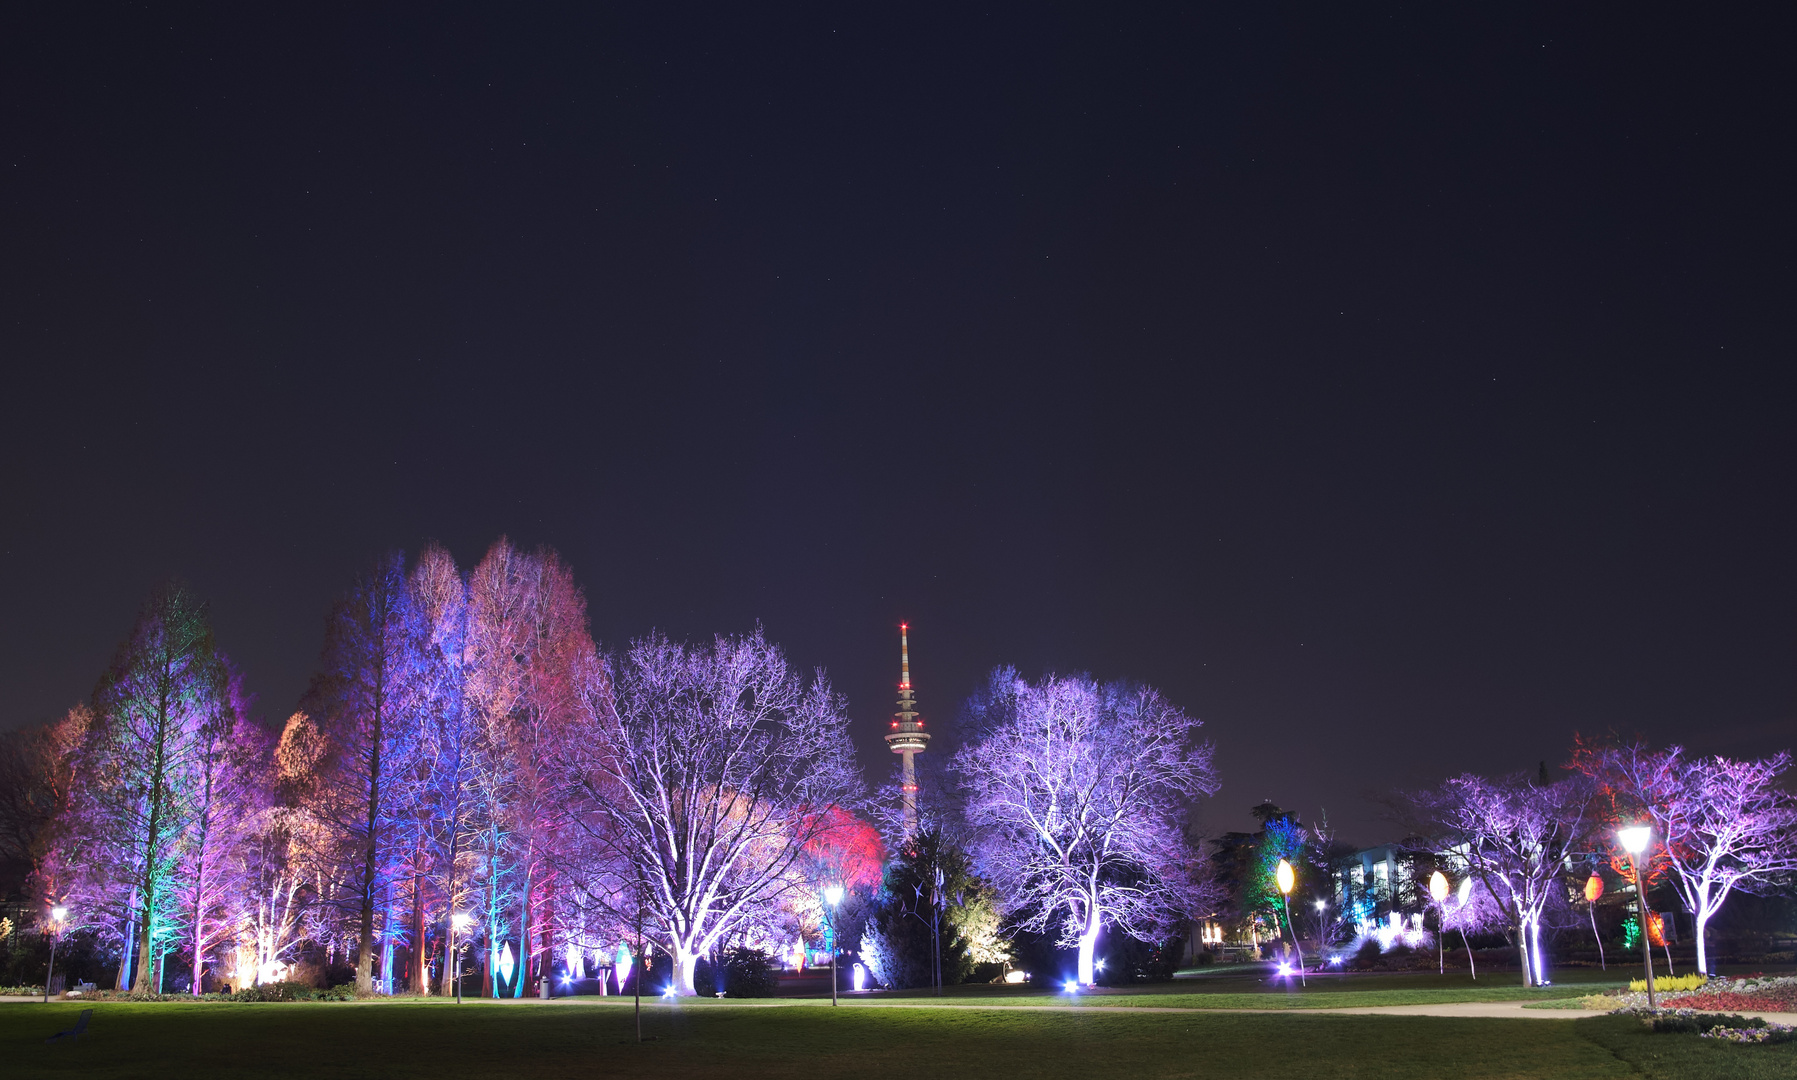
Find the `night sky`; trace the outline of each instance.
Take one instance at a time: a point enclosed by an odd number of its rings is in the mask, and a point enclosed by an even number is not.
[[[1206,723],[1224,781],[1202,824],[1236,829],[1263,798],[1334,821],[1351,841],[1389,838],[1368,791],[1563,761],[1574,730],[1635,732],[1705,751],[1755,755],[1797,744],[1797,407],[1792,26],[1786,8],[1381,5],[1112,7],[726,6],[299,6],[9,5],[0,28],[0,729],[48,721],[89,692],[149,589],[171,574],[194,583],[270,724],[293,709],[317,658],[327,606],[372,554],[437,539],[470,567],[497,536],[558,548],[586,588],[595,636],[611,646],[654,628],[694,638],[763,624],[801,666],[823,665],[850,700],[870,779],[883,780],[900,619],[913,624],[913,670],[924,715],[945,720],[995,663],[1147,680]]]

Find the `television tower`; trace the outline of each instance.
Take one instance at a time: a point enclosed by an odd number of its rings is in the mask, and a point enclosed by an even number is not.
[[[902,756],[902,828],[907,839],[917,832],[917,786],[913,756],[925,750],[930,737],[915,710],[908,665],[908,624],[901,623],[901,680],[899,686],[898,709],[889,732],[883,737],[893,752]]]

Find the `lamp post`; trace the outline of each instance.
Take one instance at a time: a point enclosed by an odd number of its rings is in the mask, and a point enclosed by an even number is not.
[[[1291,932],[1294,946],[1297,955],[1301,985],[1307,986],[1301,947],[1290,915],[1289,896],[1295,884],[1295,872],[1287,860],[1281,859],[1276,870],[1277,882],[1281,892],[1287,918],[1287,925]]]
[[[1443,872],[1438,869],[1432,873],[1429,884],[1430,893],[1438,909],[1438,974],[1445,975],[1445,947],[1442,939],[1445,928],[1445,901],[1450,892],[1448,880]]]
[[[1646,976],[1646,983],[1650,1009],[1657,1009],[1657,1003],[1646,908],[1646,900],[1640,868],[1640,856],[1648,847],[1651,841],[1651,826],[1637,825],[1616,830],[1618,839],[1630,856],[1631,869],[1637,892],[1637,905]]]
[[[458,912],[451,917],[451,936],[450,945],[451,949],[456,1003],[460,1004],[462,1000],[462,985],[458,937],[460,932],[464,930],[472,920],[467,912]]]
[[[53,978],[55,952],[60,936],[60,932],[68,913],[66,906],[58,905],[52,909],[51,914],[53,923],[52,940],[44,991],[44,1002],[49,1003],[50,985]]]
[[[823,896],[828,906],[829,931],[831,958],[831,983],[833,1008],[838,1005],[837,981],[837,944],[835,940],[835,915],[837,906],[843,898],[844,890],[840,885],[832,885],[825,888]]]

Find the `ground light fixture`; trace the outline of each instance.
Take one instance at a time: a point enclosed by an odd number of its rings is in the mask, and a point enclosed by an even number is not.
[[[69,911],[65,906],[59,905],[51,909],[51,915],[54,926],[51,942],[51,946],[44,990],[44,1002],[48,1004],[51,982],[53,977],[55,953],[61,930]]]
[[[1079,985],[1076,980],[1066,980],[1063,985],[1063,991],[1071,995],[1077,992]]]
[[[1280,859],[1276,872],[1276,880],[1281,892],[1287,918],[1287,926],[1291,933],[1298,960],[1298,971],[1302,985],[1307,985],[1303,968],[1302,950],[1298,940],[1295,928],[1291,920],[1289,902],[1290,893],[1295,885],[1295,873],[1288,860]],[[1282,965],[1282,974],[1289,974],[1289,970]]]
[[[835,940],[835,918],[836,910],[844,895],[843,886],[833,884],[824,889],[823,896],[828,906],[830,935],[832,1007],[838,1006],[837,971],[837,944]]]
[[[465,912],[458,912],[451,917],[451,952],[453,959],[453,976],[456,1003],[460,1004],[462,1000],[461,959],[457,938],[472,923],[472,916]]]
[[[1646,900],[1640,868],[1640,857],[1650,846],[1652,835],[1651,827],[1646,825],[1634,825],[1618,829],[1616,833],[1618,840],[1630,856],[1630,862],[1637,893],[1637,907],[1643,951],[1647,990],[1650,1009],[1657,1009],[1657,1002],[1647,918]]]

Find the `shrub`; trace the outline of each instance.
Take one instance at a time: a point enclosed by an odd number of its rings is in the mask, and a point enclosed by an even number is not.
[[[320,993],[308,984],[294,981],[260,984],[243,988],[230,995],[229,1000],[240,1002],[286,1002],[315,1000]],[[352,985],[350,997],[354,997]]]
[[[1652,1028],[1655,1033],[1677,1033],[1700,1034],[1715,1028],[1748,1029],[1764,1027],[1766,1022],[1758,1018],[1751,1019],[1735,1014],[1698,1013],[1655,1017],[1652,1021]]]
[[[1708,981],[1707,976],[1696,973],[1684,976],[1657,978],[1655,982],[1656,990],[1662,993],[1687,992],[1701,988]],[[1645,992],[1648,986],[1645,979],[1630,981],[1629,989],[1634,992]]]

